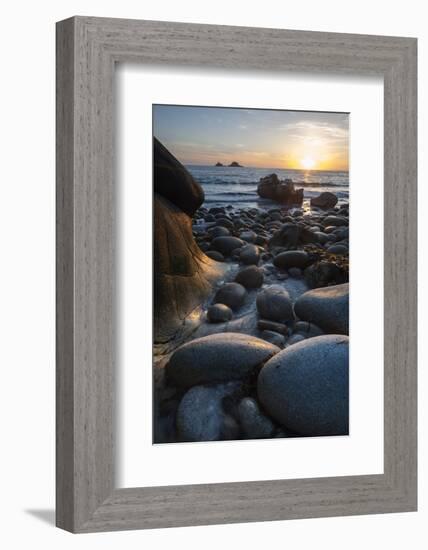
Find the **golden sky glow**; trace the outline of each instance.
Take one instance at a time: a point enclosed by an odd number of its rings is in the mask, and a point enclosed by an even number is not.
[[[246,109],[169,106],[156,105],[153,109],[154,135],[184,164],[195,164],[212,165],[218,162],[228,164],[233,161],[238,161],[241,165],[268,168],[287,168],[309,170],[348,170],[349,162],[349,127],[348,115],[344,113],[331,113]]]

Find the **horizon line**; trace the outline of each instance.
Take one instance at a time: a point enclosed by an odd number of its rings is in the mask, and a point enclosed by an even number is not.
[[[347,169],[312,169],[310,170],[298,168],[294,168],[267,166],[266,167],[260,166],[244,165],[246,166],[239,166],[242,168],[268,169],[277,170],[292,170],[306,172],[349,172],[349,168]],[[239,168],[240,167],[235,167],[229,165],[217,166],[214,164],[202,164],[196,163],[184,162],[183,165],[186,166],[203,166],[215,168]]]

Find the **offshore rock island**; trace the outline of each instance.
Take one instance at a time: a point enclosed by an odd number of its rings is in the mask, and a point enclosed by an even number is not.
[[[226,166],[230,167],[234,167],[243,168],[237,161],[233,161],[228,165]],[[220,162],[218,162],[214,165],[217,167],[224,167],[227,165],[225,165]]]

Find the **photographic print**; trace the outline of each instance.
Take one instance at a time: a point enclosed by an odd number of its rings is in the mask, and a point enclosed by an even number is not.
[[[168,105],[153,104],[153,273],[154,281],[153,328],[153,444],[330,436],[349,435],[349,119],[347,113]]]

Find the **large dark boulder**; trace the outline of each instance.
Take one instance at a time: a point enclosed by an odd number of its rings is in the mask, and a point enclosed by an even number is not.
[[[168,200],[191,217],[202,204],[204,200],[204,193],[202,188],[194,179],[184,166],[154,137],[153,147],[154,161],[154,191]]]
[[[268,199],[287,205],[300,205],[303,201],[303,189],[295,189],[294,184],[290,179],[280,181],[276,173],[260,178],[260,182],[258,185],[257,191],[260,197]]]
[[[154,206],[154,343],[159,345],[159,351],[174,347],[180,340],[180,336],[186,328],[186,321],[189,316],[213,291],[213,285],[224,276],[227,266],[211,259],[203,253],[194,240],[192,232],[192,221],[190,215],[203,199],[203,191],[186,170],[159,142],[155,139],[154,174],[155,183]]]

